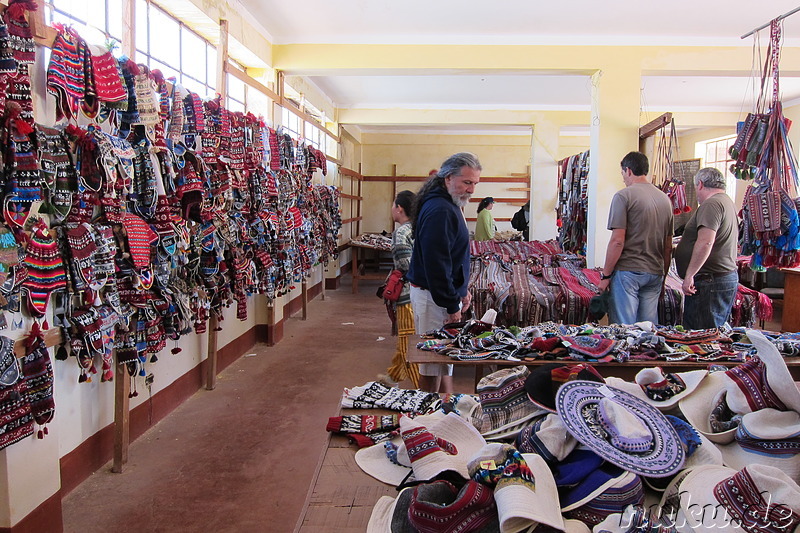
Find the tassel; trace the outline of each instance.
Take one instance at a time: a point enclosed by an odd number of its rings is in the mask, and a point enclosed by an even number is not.
[[[44,435],[43,430],[39,429],[37,433],[37,438],[39,439],[43,439],[44,437]]]
[[[171,351],[172,354],[175,355],[181,352],[182,350],[181,348],[176,346],[177,347],[172,348]]]
[[[49,434],[47,426],[44,426],[43,429],[44,434],[47,435]]]
[[[68,356],[67,351],[65,347],[65,345],[61,344],[56,351],[55,355],[55,359],[61,361],[67,360]]]
[[[153,354],[150,359],[151,364],[152,363],[156,363],[158,360],[157,356],[154,354]]]
[[[42,330],[44,331],[49,330],[49,325],[47,319],[45,319],[42,325]]]
[[[83,370],[79,376],[78,382],[81,383],[87,382],[87,376]]]

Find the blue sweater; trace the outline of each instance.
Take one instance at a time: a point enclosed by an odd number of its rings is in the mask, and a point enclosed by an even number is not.
[[[445,189],[433,189],[425,198],[416,219],[414,244],[410,267],[406,277],[411,283],[430,291],[433,301],[451,314],[458,311],[461,298],[466,297],[469,278],[469,234],[462,212],[455,204]]]

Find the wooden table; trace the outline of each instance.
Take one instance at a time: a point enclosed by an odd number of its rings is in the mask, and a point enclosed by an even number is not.
[[[784,291],[781,330],[791,332],[796,332],[800,331],[800,269],[780,269],[784,274]]]
[[[381,482],[363,472],[355,462],[356,447],[343,435],[329,433],[327,444],[320,458],[300,516],[295,528],[295,533],[329,533],[333,531],[340,532],[362,533],[366,530],[374,505],[382,495],[395,497],[397,492],[395,487]],[[352,414],[370,414],[374,415],[393,414],[391,411],[374,409],[365,410],[341,409],[339,415]]]
[[[624,363],[613,362],[607,363],[590,363],[605,377],[613,376],[632,381],[637,373],[644,368],[661,367],[667,372],[674,373],[705,369],[711,364],[717,364],[730,367],[739,365],[739,362],[722,361],[714,362],[664,361],[629,361]],[[473,361],[458,361],[434,352],[410,348],[407,357],[409,362],[415,363],[452,364],[456,366],[471,366],[475,368],[475,387],[486,373],[487,367],[494,365],[500,367],[524,365],[532,368],[551,363],[562,363],[566,365],[580,364],[582,361],[560,360],[512,361],[496,359],[489,359]],[[800,358],[794,358],[786,361],[790,371],[795,381],[800,381]]]
[[[361,273],[361,269],[359,265],[359,259],[364,267],[367,250],[373,250],[378,257],[379,262],[380,252],[391,253],[390,250],[375,247],[362,244],[356,241],[351,241],[353,266],[352,279],[352,294],[358,294],[358,284],[360,279],[369,279],[382,280],[386,278],[386,273],[377,272],[373,273]]]

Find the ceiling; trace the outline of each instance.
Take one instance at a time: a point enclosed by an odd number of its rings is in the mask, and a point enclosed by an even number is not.
[[[572,0],[568,2],[548,2],[532,0],[479,1],[471,0],[404,1],[368,0],[306,0],[300,4],[275,0],[238,0],[277,44],[535,44],[562,45],[753,46],[753,38],[740,39],[741,35],[798,6],[797,0],[771,0],[767,2],[674,0],[666,3],[649,0]],[[399,109],[552,110],[579,111],[591,108],[589,77],[581,73],[570,74],[545,72],[459,71],[443,69],[399,73],[386,70],[364,71],[291,72],[303,76],[330,97],[335,107],[347,109]],[[750,77],[739,75],[697,76],[674,73],[667,76],[642,76],[642,111],[747,111],[752,105],[754,91]],[[784,20],[784,46],[800,46],[800,12]],[[800,101],[800,77],[782,77],[781,82],[784,103]],[[372,125],[370,131],[420,131],[420,125]],[[474,125],[440,127],[441,132],[464,130],[473,133]]]

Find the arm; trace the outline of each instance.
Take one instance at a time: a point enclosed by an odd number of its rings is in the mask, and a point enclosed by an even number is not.
[[[709,257],[713,247],[716,236],[716,231],[706,227],[700,227],[698,231],[697,239],[692,250],[692,255],[686,273],[682,287],[684,294],[688,295],[695,294],[696,290],[694,283],[694,277]]]
[[[607,247],[606,258],[602,272],[603,276],[610,276],[614,271],[621,254],[624,247],[626,232],[626,228],[613,228],[612,235]],[[608,289],[610,279],[601,280],[599,285],[600,293]]]

